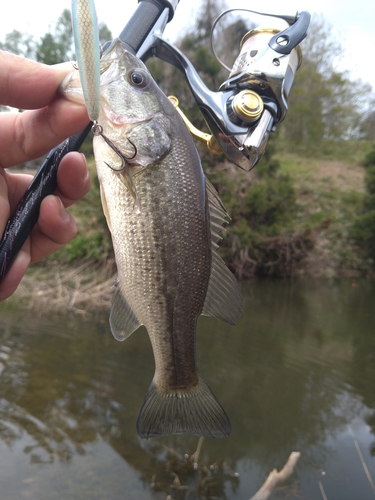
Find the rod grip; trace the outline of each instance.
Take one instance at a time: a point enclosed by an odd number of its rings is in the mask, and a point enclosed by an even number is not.
[[[69,138],[49,152],[46,158],[7,222],[0,244],[0,283],[9,269],[15,257],[24,244],[32,229],[38,220],[41,202],[47,196],[53,193],[57,187],[57,170],[62,159],[69,151],[76,151],[79,149],[91,128],[91,122],[82,132]]]
[[[151,31],[163,11],[166,7],[170,9],[169,21],[173,16],[173,10],[172,6],[168,0],[141,0],[135,12],[119,36],[128,50],[134,54],[136,54]]]

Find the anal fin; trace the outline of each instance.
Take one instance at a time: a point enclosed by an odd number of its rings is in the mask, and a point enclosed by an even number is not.
[[[224,321],[234,326],[236,321],[241,314],[243,309],[243,302],[241,293],[236,278],[226,266],[224,262],[214,250],[212,253],[212,264],[209,284],[202,312],[201,315],[211,316]]]
[[[141,326],[140,322],[121,291],[121,287],[117,284],[116,290],[112,300],[109,322],[112,334],[117,341],[122,341],[129,337],[129,336]]]

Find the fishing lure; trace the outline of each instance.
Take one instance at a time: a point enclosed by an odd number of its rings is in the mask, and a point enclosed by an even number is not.
[[[113,143],[104,135],[102,127],[98,123],[100,104],[100,59],[99,36],[98,26],[94,0],[72,0],[72,19],[74,40],[77,62],[85,103],[90,120],[93,122],[92,131],[94,135],[101,135],[106,142],[119,157],[121,161],[121,166],[117,168],[110,167],[115,171],[120,172],[126,168],[126,160],[134,158],[137,154],[137,150],[133,143],[131,143],[134,148],[134,155],[130,158],[125,157]]]
[[[100,62],[99,33],[94,0],[72,0],[72,18],[74,41],[77,61],[85,103],[90,120],[94,122],[98,121],[99,115],[100,87]]]

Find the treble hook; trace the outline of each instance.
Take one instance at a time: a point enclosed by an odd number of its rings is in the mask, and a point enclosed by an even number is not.
[[[114,144],[103,132],[103,127],[96,122],[94,122],[92,127],[92,131],[95,136],[100,135],[113,151],[118,155],[121,160],[121,164],[120,168],[115,168],[106,162],[105,161],[106,165],[116,172],[122,172],[126,167],[127,160],[133,160],[137,154],[137,148],[131,140],[127,138],[128,142],[131,144],[134,149],[134,153],[133,156],[127,157],[117,148]]]

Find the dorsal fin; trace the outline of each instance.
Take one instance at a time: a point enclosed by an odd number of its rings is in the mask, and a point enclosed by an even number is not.
[[[228,222],[229,216],[216,191],[212,184],[206,178],[206,190],[208,199],[211,227],[212,255],[212,261],[210,278],[204,305],[201,314],[217,318],[227,322],[233,325],[242,312],[243,308],[243,303],[241,293],[236,279],[216,251],[218,247],[217,242],[221,237],[220,234],[223,229],[222,224]]]
[[[206,177],[206,191],[208,199],[211,229],[211,238],[212,244],[214,249],[218,248],[217,242],[221,239],[220,233],[224,230],[223,225],[224,223],[228,223],[230,219],[229,215],[220,199],[218,194],[216,190],[209,180]]]

